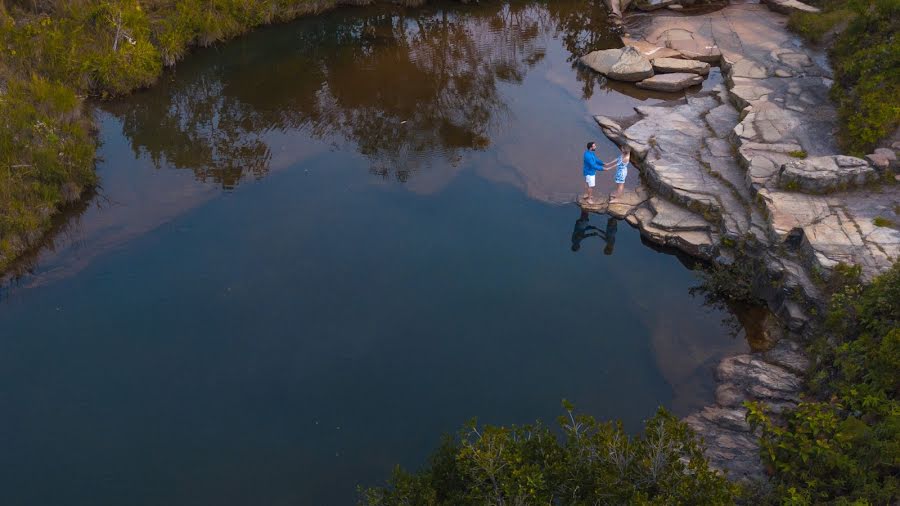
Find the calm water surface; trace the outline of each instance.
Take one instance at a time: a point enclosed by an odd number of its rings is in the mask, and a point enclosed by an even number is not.
[[[621,418],[632,431],[661,404],[683,414],[712,398],[711,368],[722,355],[747,347],[727,334],[721,314],[688,295],[697,278],[676,256],[647,247],[629,225],[592,214],[587,238],[572,237],[580,211],[570,202],[580,187],[580,154],[586,140],[598,139],[602,157],[615,148],[597,133],[591,114],[620,114],[664,98],[608,86],[571,66],[573,54],[616,45],[603,24],[603,6],[569,0],[546,5],[535,3],[346,9],[272,28],[194,55],[155,88],[100,107],[102,189],[31,262],[31,273],[6,283],[0,303],[0,505],[280,505],[353,503],[356,485],[379,485],[396,463],[415,468],[448,432],[474,416],[492,424],[554,419],[565,396],[590,415]],[[598,175],[602,192],[612,183]]]

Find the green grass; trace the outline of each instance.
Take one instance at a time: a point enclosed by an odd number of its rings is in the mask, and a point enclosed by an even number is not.
[[[808,154],[806,151],[802,150],[796,150],[788,152],[789,156],[800,159],[804,159],[807,158]]]
[[[873,224],[878,227],[891,227],[895,224],[890,219],[878,216],[873,219]]]
[[[827,9],[820,14],[801,12],[795,12],[790,15],[788,23],[788,27],[808,40],[815,43],[821,43],[829,33],[854,19],[856,14],[853,10],[841,7],[837,7],[832,10],[828,10]]]
[[[84,189],[93,185],[96,178],[93,170],[95,145],[90,133],[90,124],[82,115],[81,102],[69,88],[36,76],[26,79],[6,75],[3,80],[6,92],[0,96],[0,204],[0,272],[18,255],[36,243],[41,232],[50,226],[50,219],[58,207],[80,194]]]

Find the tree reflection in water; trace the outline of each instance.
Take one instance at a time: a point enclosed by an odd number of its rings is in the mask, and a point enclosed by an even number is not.
[[[438,157],[453,163],[464,150],[483,150],[491,144],[491,134],[506,109],[498,89],[498,82],[521,83],[529,70],[544,58],[543,37],[562,24],[545,5],[529,3],[460,8],[408,9],[397,7],[372,7],[361,14],[358,9],[340,10],[290,26],[272,29],[195,57],[166,82],[132,98],[102,106],[121,119],[135,154],[147,153],[156,165],[192,169],[199,180],[214,181],[229,189],[248,176],[259,178],[267,174],[273,154],[266,136],[268,132],[300,132],[330,142],[348,142],[370,160],[371,172],[403,181]]]

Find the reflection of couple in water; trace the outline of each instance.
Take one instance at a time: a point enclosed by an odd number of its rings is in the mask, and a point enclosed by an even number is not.
[[[581,241],[588,237],[597,236],[602,237],[606,243],[604,254],[609,255],[613,253],[617,228],[618,219],[611,217],[608,218],[605,231],[588,224],[589,220],[589,216],[587,211],[582,210],[580,216],[576,221],[572,236],[572,244],[571,248],[574,253],[580,249]]]

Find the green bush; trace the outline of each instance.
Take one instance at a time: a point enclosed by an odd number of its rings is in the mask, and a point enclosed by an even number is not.
[[[686,425],[662,409],[646,423],[644,435],[632,437],[623,431],[621,424],[596,421],[593,417],[573,415],[571,406],[566,406],[568,414],[560,419],[561,437],[542,424],[507,427],[484,426],[480,428],[472,421],[455,440],[446,438],[424,469],[414,474],[397,468],[387,487],[369,489],[362,493],[361,504],[385,506],[413,504],[417,505],[588,504],[732,504],[737,495],[737,487],[709,468],[695,435]]]
[[[852,282],[833,295],[825,323],[825,332],[813,348],[816,366],[811,375],[810,385],[813,398],[787,414],[783,425],[776,424],[758,405],[750,405],[748,420],[763,430],[763,457],[774,473],[776,502],[795,504],[895,504],[900,498],[900,406],[897,399],[900,384],[900,262],[868,286]]]
[[[832,96],[838,104],[839,120],[842,126],[839,138],[844,148],[853,154],[861,155],[871,151],[880,140],[893,133],[900,123],[900,39],[897,35],[900,24],[900,3],[896,0],[875,0],[870,4],[858,8],[858,13],[846,30],[836,40],[831,53],[835,72],[836,83],[832,88]]]
[[[862,155],[872,151],[878,142],[892,134],[900,124],[900,42],[897,35],[900,18],[900,2],[896,0],[828,0],[818,3],[824,12],[818,14],[798,12],[790,16],[788,26],[803,37],[816,43],[821,42],[826,35],[835,35],[830,54],[836,78],[830,94],[838,107],[839,122],[841,127],[838,137],[842,148],[855,155]]]

